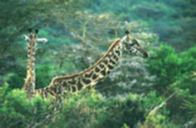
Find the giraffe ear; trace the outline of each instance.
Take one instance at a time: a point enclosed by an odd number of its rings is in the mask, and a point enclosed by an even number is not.
[[[38,38],[35,40],[39,43],[46,43],[48,40],[45,38]]]
[[[35,29],[35,33],[38,34],[39,30],[37,29]]]
[[[25,35],[21,36],[27,41],[29,41],[29,37]]]

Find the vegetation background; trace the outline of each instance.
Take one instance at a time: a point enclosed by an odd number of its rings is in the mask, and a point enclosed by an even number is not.
[[[1,0],[0,3],[0,112],[0,128],[40,128],[44,127],[55,128],[132,128],[192,128],[196,127],[196,19],[196,0],[190,0],[100,0]],[[94,63],[104,54],[111,43],[117,38],[121,38],[124,34],[124,30],[130,30],[133,37],[139,39],[141,43],[150,54],[149,58],[145,60],[139,57],[131,57],[128,55],[124,55],[119,64],[106,80],[98,85],[95,89],[85,90],[77,94],[68,94],[63,103],[63,108],[50,119],[46,116],[52,111],[50,106],[52,103],[51,99],[45,100],[39,97],[35,97],[32,101],[26,100],[25,94],[21,89],[23,85],[26,73],[27,57],[26,42],[22,39],[22,35],[27,33],[27,28],[40,28],[39,37],[46,37],[49,41],[45,44],[39,44],[36,56],[36,88],[41,88],[48,85],[53,77],[59,75],[72,74],[85,69]]]

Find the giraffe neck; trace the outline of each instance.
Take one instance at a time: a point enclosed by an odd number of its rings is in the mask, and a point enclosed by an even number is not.
[[[97,85],[97,83],[98,83],[104,80],[115,66],[117,65],[118,61],[122,54],[123,50],[123,44],[122,44],[120,39],[119,39],[112,44],[109,49],[106,53],[99,61],[89,68],[83,71],[73,75],[67,76],[58,77],[54,78],[49,86],[38,90],[37,91],[36,93],[38,93],[42,95],[43,97],[47,97],[48,95],[49,94],[54,96],[71,91],[72,92],[78,91],[84,88],[86,88]]]
[[[35,89],[35,56],[34,58],[36,50],[36,45],[37,45],[35,41],[29,41],[27,46],[28,54],[28,60],[27,71],[27,75],[25,80],[25,84],[24,87],[27,92],[29,92],[29,94],[33,93]]]

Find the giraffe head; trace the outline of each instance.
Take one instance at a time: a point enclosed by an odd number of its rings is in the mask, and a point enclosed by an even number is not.
[[[24,39],[28,42],[35,43],[46,43],[47,41],[47,39],[45,38],[37,38],[37,35],[39,31],[37,28],[34,33],[33,33],[32,29],[29,29],[29,35],[27,36],[28,35],[23,35]]]
[[[127,51],[132,54],[138,56],[140,56],[146,58],[149,56],[147,52],[142,48],[136,39],[132,39],[130,36],[129,31],[126,31],[125,34],[124,38],[123,36],[122,43],[124,44],[124,48],[126,52]]]

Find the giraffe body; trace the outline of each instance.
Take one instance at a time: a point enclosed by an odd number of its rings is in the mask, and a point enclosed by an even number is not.
[[[26,80],[25,78],[24,88],[27,93],[28,97],[32,97],[30,96],[34,93],[35,87],[35,59],[36,45],[37,41],[36,43],[36,35],[31,33],[30,32],[29,38],[27,37],[25,37],[25,39],[29,39],[29,41],[27,41],[28,58],[27,73]]]
[[[37,47],[37,43],[40,42],[44,42],[44,43],[48,40],[44,38],[38,39],[37,36],[38,31],[37,29],[35,33],[31,33],[33,32],[31,30],[29,36],[24,35],[24,37],[27,42],[28,59],[27,70],[27,74],[25,80],[24,86],[24,90],[27,92],[27,96],[30,98],[32,97],[35,91],[35,78],[36,80],[35,73],[35,55]]]
[[[118,60],[122,53],[121,48],[122,50],[122,45],[119,44],[120,40],[115,41],[113,44],[105,55],[95,64],[89,68],[79,73],[67,76],[63,76],[54,78],[49,86],[38,90],[38,93],[41,93],[42,96],[46,97],[49,95],[54,95],[66,93],[65,91],[74,92],[78,91],[82,89],[91,87],[97,84],[98,82],[103,81],[115,66],[117,64]]]
[[[137,41],[133,39],[133,41],[127,34],[124,38],[116,40],[110,47],[104,56],[100,59],[92,66],[85,70],[76,74],[65,76],[55,77],[50,84],[50,85],[44,88],[37,90],[36,91],[37,94],[41,94],[43,96],[42,97],[46,98],[50,95],[55,97],[59,95],[63,95],[67,93],[65,92],[76,92],[85,88],[87,88],[91,87],[104,80],[112,70],[117,64],[121,56],[124,51],[128,51],[140,56],[147,57],[148,55],[146,51],[141,48]],[[125,43],[128,42],[130,43]]]

